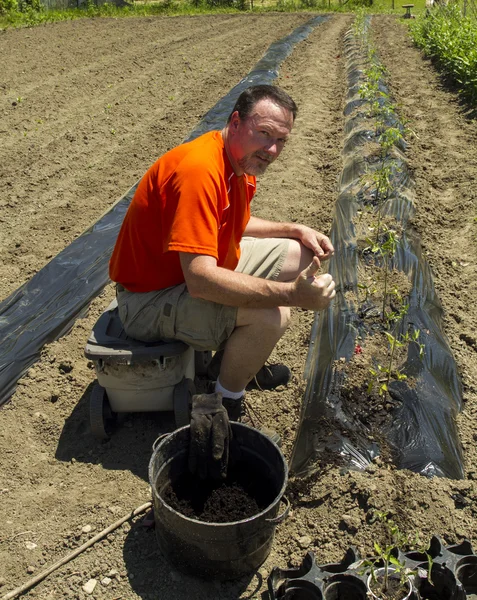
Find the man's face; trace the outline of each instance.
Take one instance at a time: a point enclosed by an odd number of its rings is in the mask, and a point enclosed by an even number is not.
[[[268,99],[263,99],[256,103],[251,113],[246,119],[242,120],[236,111],[232,116],[229,126],[230,153],[234,169],[237,174],[262,175],[267,168],[280,154],[287,140],[293,126],[293,116],[291,112]]]

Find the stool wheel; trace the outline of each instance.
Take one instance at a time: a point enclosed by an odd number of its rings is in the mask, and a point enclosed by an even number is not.
[[[190,424],[190,414],[192,403],[192,397],[196,392],[194,382],[188,378],[184,378],[174,387],[173,396],[173,405],[175,421],[177,428]]]
[[[118,415],[112,411],[107,397],[106,390],[97,381],[92,388],[90,399],[90,425],[93,436],[100,440],[106,440],[110,438],[114,424]]]

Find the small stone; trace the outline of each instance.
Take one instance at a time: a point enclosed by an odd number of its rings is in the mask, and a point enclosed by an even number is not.
[[[118,570],[113,568],[107,573],[107,577],[112,578],[117,576],[118,574]]]
[[[87,583],[82,586],[83,591],[88,595],[92,594],[97,584],[97,580],[95,579],[90,579]]]
[[[32,550],[36,548],[37,548],[37,544],[33,543],[34,542],[27,541],[26,543],[25,541],[25,546],[28,550]]]
[[[295,566],[300,565],[303,559],[303,558],[300,554],[296,553],[291,553],[289,559],[289,565],[291,566]]]
[[[29,574],[33,574],[35,571],[35,567],[31,565],[30,564],[27,568],[27,573]]]
[[[340,522],[340,529],[344,529],[351,533],[356,533],[358,530],[361,524],[360,518],[355,516],[344,514]]]
[[[92,530],[92,526],[90,525],[86,525],[82,527],[81,531],[86,534],[91,532]]]
[[[101,580],[101,584],[106,587],[107,586],[112,582],[112,579],[109,577],[105,577]]]
[[[299,546],[303,549],[305,549],[309,547],[311,545],[312,541],[310,537],[311,536],[304,536],[300,537],[297,541]]]

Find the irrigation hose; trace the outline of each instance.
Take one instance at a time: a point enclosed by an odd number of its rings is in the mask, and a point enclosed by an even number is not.
[[[57,569],[67,563],[110,533],[116,529],[128,520],[144,512],[152,507],[152,502],[148,502],[140,506],[105,529],[76,549],[72,553],[61,559],[45,570],[14,590],[1,597],[1,600],[10,600],[17,597],[37,584]]]

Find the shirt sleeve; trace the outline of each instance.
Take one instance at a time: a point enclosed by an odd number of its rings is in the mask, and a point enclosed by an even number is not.
[[[174,251],[209,255],[218,259],[218,233],[221,223],[222,213],[227,204],[227,194],[224,183],[213,161],[205,165],[203,161],[198,161],[194,158],[187,157],[176,170],[167,183],[164,190],[165,199],[164,230],[163,252]]]

